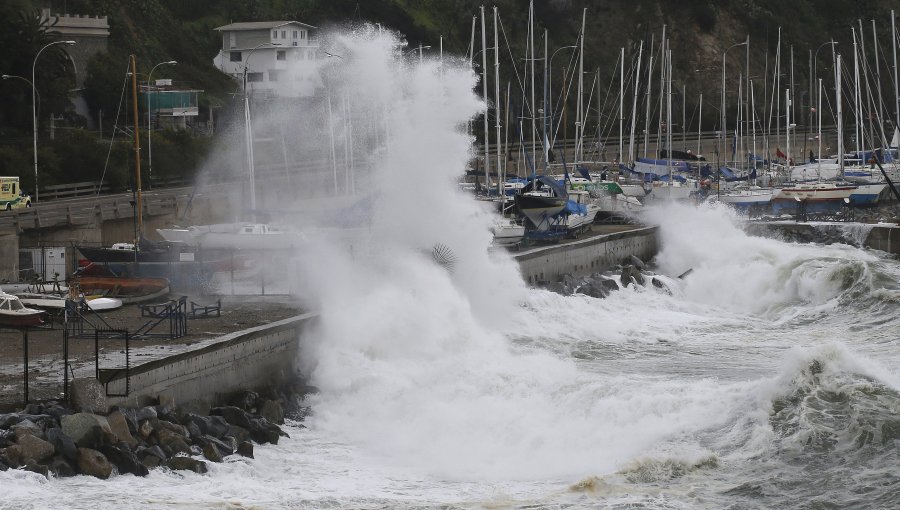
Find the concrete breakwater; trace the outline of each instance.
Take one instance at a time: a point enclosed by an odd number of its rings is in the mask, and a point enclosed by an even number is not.
[[[139,366],[127,373],[119,372],[108,379],[107,390],[111,393],[128,394],[124,397],[110,397],[110,404],[140,406],[159,398],[202,409],[222,403],[234,392],[247,389],[262,390],[278,386],[297,377],[296,364],[304,334],[317,320],[316,313],[309,313],[221,337],[220,341],[202,348],[161,359]],[[601,232],[593,236],[556,245],[536,247],[513,255],[520,265],[523,276],[531,285],[556,280],[565,275],[585,275],[614,267],[633,256],[643,260],[650,260],[657,251],[657,227],[607,226],[595,228]]]
[[[875,224],[846,222],[814,222],[804,223],[792,221],[776,221],[774,222],[748,222],[744,228],[746,232],[752,235],[777,238],[788,242],[817,243],[827,244],[836,243],[842,243],[884,251],[900,256],[900,225],[883,223]]]
[[[658,226],[647,226],[619,225],[617,226],[595,226],[596,235],[556,245],[539,246],[514,255],[515,259],[519,264],[523,278],[531,285],[536,285],[560,280],[564,275],[583,276],[613,268],[633,256],[645,261],[653,258],[658,250]]]

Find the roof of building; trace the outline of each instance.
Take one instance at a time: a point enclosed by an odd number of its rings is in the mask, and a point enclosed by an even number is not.
[[[243,22],[233,23],[215,28],[218,31],[230,31],[253,30],[259,30],[276,28],[291,24],[297,24],[309,28],[317,29],[317,27],[299,22],[295,21],[266,21],[262,22]]]

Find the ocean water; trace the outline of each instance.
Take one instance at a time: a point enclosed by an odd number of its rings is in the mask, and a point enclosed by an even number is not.
[[[647,212],[646,222],[660,225],[661,249],[652,266],[667,289],[630,286],[604,299],[560,295],[525,286],[507,254],[488,250],[490,214],[455,189],[454,182],[473,150],[464,125],[482,106],[472,92],[478,82],[472,73],[453,61],[409,62],[398,56],[397,36],[369,29],[332,38],[343,57],[342,83],[357,97],[363,96],[374,121],[354,138],[380,155],[359,181],[375,196],[353,250],[323,242],[300,253],[291,272],[309,305],[321,311],[320,325],[305,338],[299,366],[319,390],[307,400],[313,411],[302,426],[289,423],[280,445],[257,446],[255,460],[233,456],[204,475],[157,470],[144,479],[122,474],[106,481],[86,477],[50,480],[16,469],[0,473],[1,508],[568,508],[723,509],[900,507],[900,373],[900,264],[895,257],[846,245],[793,244],[745,235],[740,220],[725,209],[666,205]],[[456,259],[451,269],[434,263],[429,252],[437,244],[448,246]],[[694,269],[682,281],[673,276]]]

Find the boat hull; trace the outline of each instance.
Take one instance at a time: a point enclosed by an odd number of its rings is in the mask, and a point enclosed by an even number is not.
[[[45,323],[46,312],[38,312],[26,314],[9,314],[0,312],[0,327],[4,327],[19,328],[39,326]]]
[[[519,211],[529,219],[538,230],[549,228],[552,218],[562,212],[565,207],[567,202],[567,198],[561,197],[522,195],[516,195],[516,205]]]
[[[834,213],[839,211],[844,205],[849,203],[849,197],[857,190],[857,186],[843,186],[824,183],[820,184],[788,186],[781,189],[771,200],[773,214],[795,213],[799,211],[802,206],[807,213]]]

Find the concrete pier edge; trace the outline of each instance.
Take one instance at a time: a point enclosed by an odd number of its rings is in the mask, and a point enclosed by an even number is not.
[[[108,397],[110,405],[142,406],[162,398],[180,405],[191,403],[209,406],[224,402],[233,392],[276,387],[298,375],[296,369],[303,334],[319,317],[313,312],[222,336],[213,343],[198,349],[177,354],[140,365],[131,370],[128,395],[124,397]],[[555,278],[563,274],[588,274],[615,266],[631,254],[647,261],[656,254],[658,227],[638,227],[627,231],[599,235],[558,245],[536,247],[513,255],[520,265],[522,276],[531,285]],[[108,385],[111,391],[124,391],[125,372],[113,376]]]

